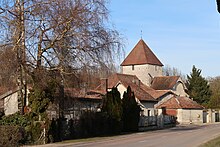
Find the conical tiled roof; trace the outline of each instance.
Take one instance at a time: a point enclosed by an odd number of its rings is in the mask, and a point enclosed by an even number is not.
[[[133,49],[121,64],[121,66],[136,65],[147,64],[163,66],[163,65],[156,56],[147,45],[142,39],[136,44],[136,45]]]

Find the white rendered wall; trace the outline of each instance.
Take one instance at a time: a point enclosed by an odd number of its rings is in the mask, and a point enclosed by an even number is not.
[[[189,109],[178,109],[177,112],[177,121],[181,124],[191,124],[189,123],[198,124],[203,123],[203,110]]]
[[[184,96],[188,97],[188,95],[185,91],[185,88],[182,82],[177,82],[177,83],[174,88],[173,91],[174,93],[180,96]]]
[[[162,66],[153,65],[147,64],[143,64],[145,65],[133,65],[133,69],[131,64],[131,66],[122,66],[122,73],[125,74],[136,75],[141,81],[142,82],[146,85],[150,86],[152,78],[151,80],[151,76],[150,78],[149,73],[152,77],[161,76],[162,76]]]
[[[154,107],[155,103],[147,102],[142,102],[142,103],[145,107],[143,114],[143,115],[148,116],[155,116],[155,111]],[[148,111],[150,111],[150,115],[148,115]]]
[[[127,89],[124,85],[120,84],[117,86],[118,91],[120,92],[121,98],[122,100],[124,92],[128,90]]]
[[[143,115],[148,116],[148,110],[150,110],[150,116],[154,116],[155,115],[155,111],[154,107],[155,103],[151,102],[140,102],[136,97],[136,100],[137,102],[142,104],[145,108],[143,108]],[[120,92],[121,98],[122,100],[124,92],[128,90],[127,89],[124,85],[120,84],[117,86],[118,91]]]
[[[18,112],[18,93],[16,92],[14,93],[13,94],[9,96],[4,99],[4,109],[5,115],[8,115],[13,114],[17,112]]]

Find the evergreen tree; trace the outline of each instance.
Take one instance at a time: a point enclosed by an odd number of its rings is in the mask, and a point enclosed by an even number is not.
[[[120,92],[116,89],[118,88],[113,87],[111,91],[108,91],[104,98],[103,97],[103,101],[102,112],[104,113],[108,116],[109,120],[109,122],[108,122],[111,129],[111,133],[117,133],[121,132],[121,128],[122,124],[121,125],[122,115],[122,102],[120,96]]]
[[[135,96],[130,87],[131,86],[128,86],[127,91],[128,92],[124,92],[123,99],[122,98],[123,115],[123,123],[124,131],[136,131],[138,130],[138,126],[140,115],[140,108],[137,103],[135,99]]]
[[[192,72],[191,71],[190,75],[187,75],[188,87],[188,93],[190,97],[194,99],[194,100],[200,104],[205,105],[208,103],[211,95],[211,92],[209,87],[208,82],[205,78],[201,76],[201,69],[198,69],[194,66],[193,65]]]

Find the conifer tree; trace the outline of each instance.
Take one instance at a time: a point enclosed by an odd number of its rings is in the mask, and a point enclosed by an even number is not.
[[[138,126],[140,114],[140,108],[137,103],[135,99],[135,96],[130,87],[131,86],[128,86],[127,91],[127,93],[125,90],[122,101],[123,113],[123,125],[124,131],[136,131],[138,130]]]
[[[208,82],[203,76],[202,78],[201,71],[203,70],[199,69],[198,69],[194,66],[193,65],[192,71],[189,76],[188,74],[187,76],[188,92],[189,96],[194,99],[194,100],[200,104],[205,105],[208,103],[211,95],[211,92],[209,87]]]
[[[120,133],[121,132],[122,124],[122,112],[123,114],[122,107],[122,103],[120,95],[120,92],[116,89],[118,88],[113,87],[111,91],[108,91],[104,98],[103,99],[102,113],[103,113],[109,118],[108,122],[111,130],[109,131],[114,134],[116,133]]]

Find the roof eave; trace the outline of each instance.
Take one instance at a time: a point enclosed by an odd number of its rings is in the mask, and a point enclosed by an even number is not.
[[[156,64],[152,63],[140,63],[130,64],[132,63],[128,64],[122,64],[124,63],[120,64],[120,66],[127,66],[138,65],[142,65],[147,64],[151,65],[164,66],[161,62],[161,64],[158,64],[154,63]]]

